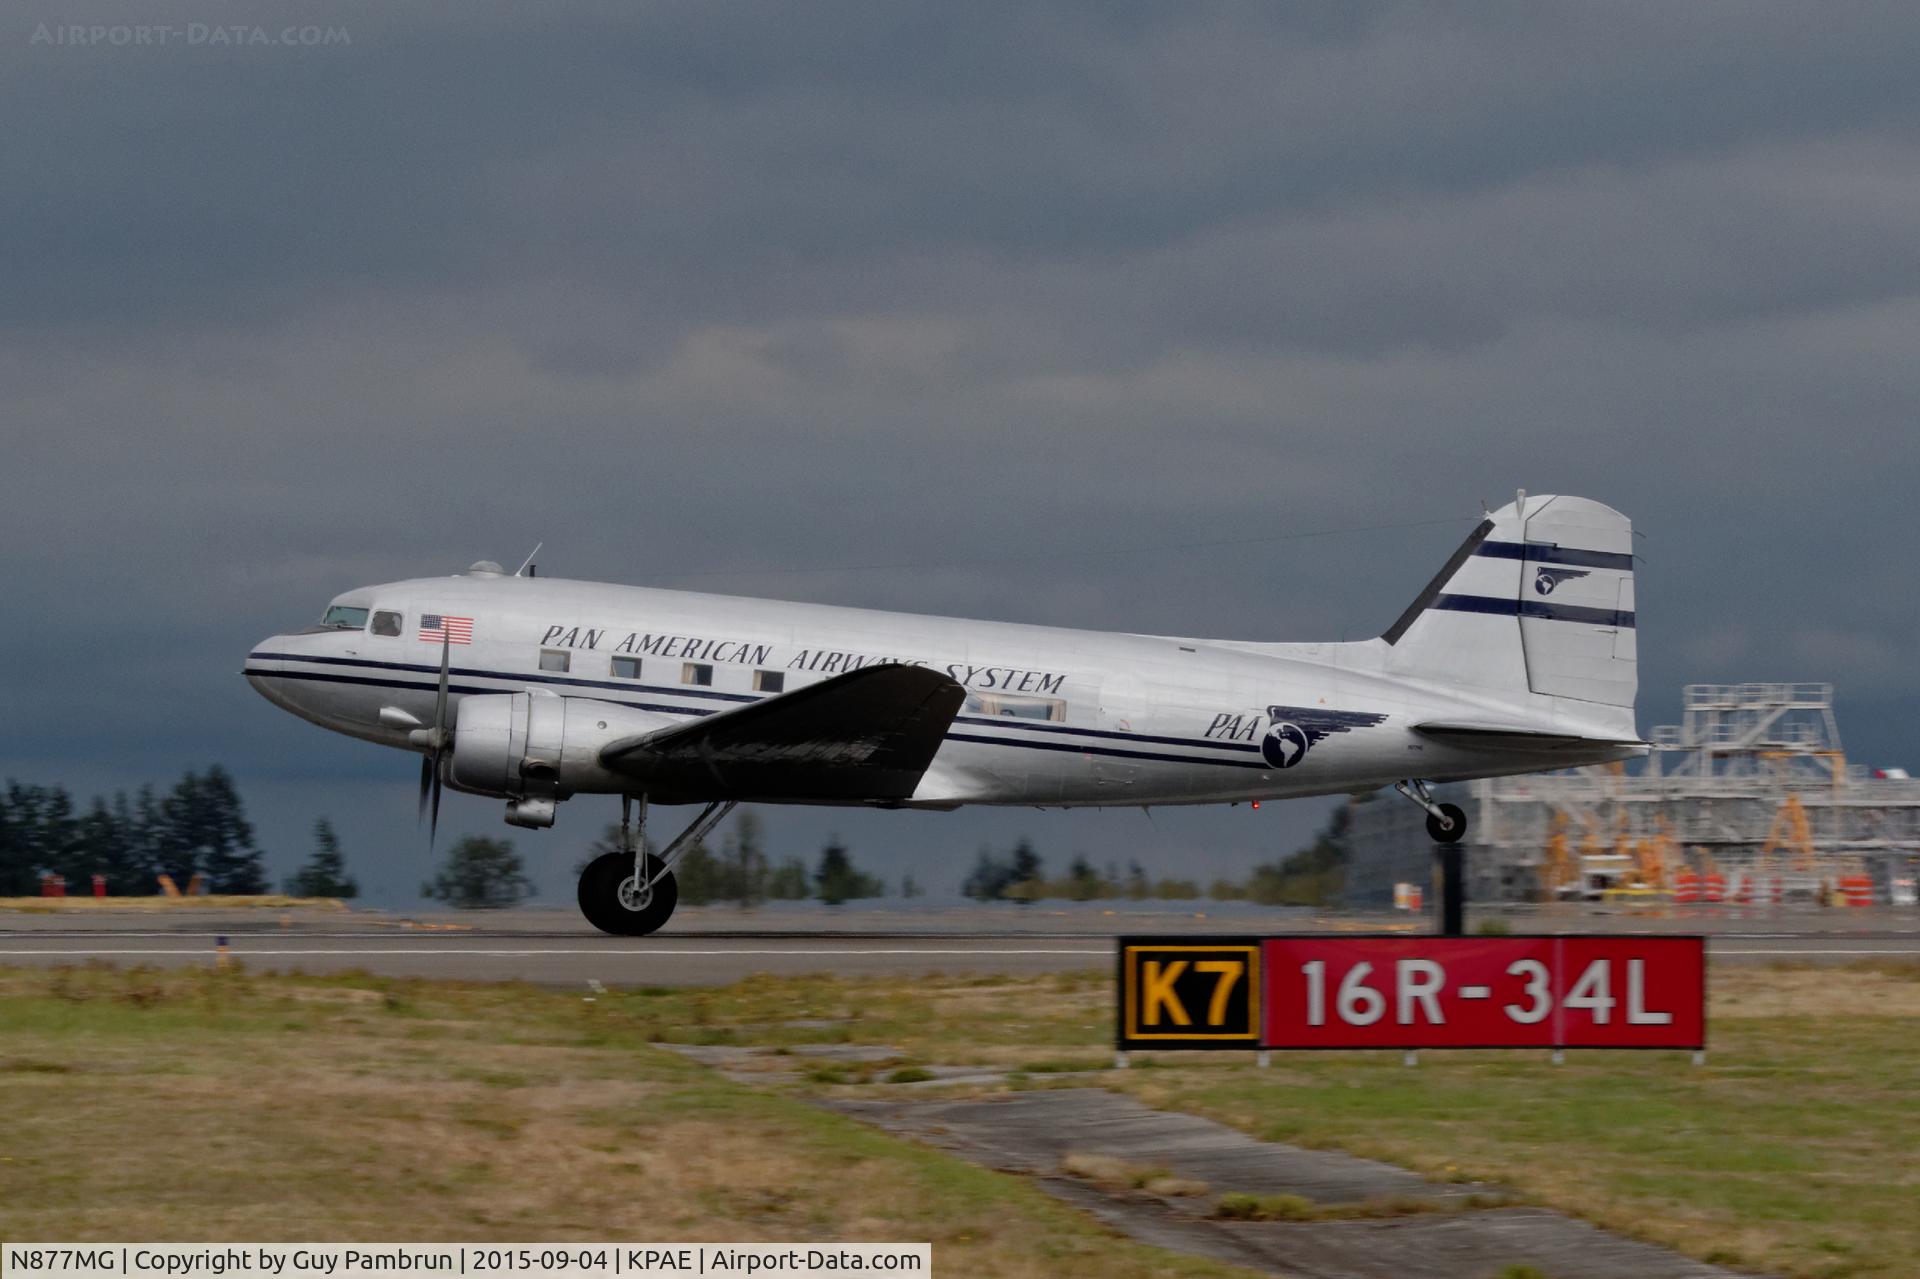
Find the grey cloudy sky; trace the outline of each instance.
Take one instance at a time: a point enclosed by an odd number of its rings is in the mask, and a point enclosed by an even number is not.
[[[428,863],[412,828],[411,761],[303,726],[259,700],[235,674],[247,648],[352,585],[520,558],[541,539],[549,573],[1091,627],[1295,640],[1376,634],[1424,583],[1480,508],[1521,488],[1589,494],[1629,512],[1642,538],[1642,725],[1674,719],[1682,682],[1830,678],[1856,760],[1920,765],[1912,562],[1919,545],[1920,11],[1907,4],[1071,4],[754,3],[417,5],[27,0],[0,22],[0,529],[5,535],[1,773],[104,790],[223,760],[238,773],[279,867],[298,859],[313,815],[332,814],[373,887],[408,893]],[[1192,874],[1234,871],[1292,845],[1322,807],[1157,814],[770,814],[777,852],[807,852],[834,827],[870,862],[949,886],[978,842],[1031,830],[1056,860],[1077,849]],[[602,813],[575,804],[554,833],[520,836],[551,895]],[[1431,520],[1453,523],[1202,550],[1024,559],[1033,553],[1240,539]],[[349,42],[313,47],[216,42],[216,26],[341,28]],[[74,39],[73,25],[170,25],[166,45]],[[455,798],[451,828],[497,833],[495,804]]]

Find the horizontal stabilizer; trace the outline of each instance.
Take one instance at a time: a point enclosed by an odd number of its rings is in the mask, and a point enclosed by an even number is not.
[[[1445,744],[1472,749],[1521,751],[1534,753],[1558,751],[1589,752],[1596,746],[1618,746],[1624,753],[1637,750],[1643,752],[1649,744],[1638,740],[1551,732],[1515,726],[1486,723],[1428,722],[1415,725],[1413,730]]]
[[[778,802],[888,802],[911,797],[965,698],[965,688],[945,674],[913,665],[884,665],[859,669],[774,697],[688,723],[616,741],[601,750],[600,761],[609,770],[632,778],[659,802],[702,802],[720,799]]]

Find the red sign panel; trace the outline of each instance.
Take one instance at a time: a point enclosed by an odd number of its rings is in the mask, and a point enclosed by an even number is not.
[[[1265,986],[1262,1046],[1274,1048],[1703,1048],[1705,1043],[1705,941],[1700,936],[1388,937],[1299,936],[1267,939],[1261,944]]]

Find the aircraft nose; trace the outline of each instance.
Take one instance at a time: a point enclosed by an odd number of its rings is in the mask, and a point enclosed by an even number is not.
[[[294,710],[288,691],[289,680],[274,677],[279,663],[274,656],[285,651],[284,636],[275,635],[268,637],[253,647],[244,661],[242,673],[254,690],[271,702],[284,709]]]

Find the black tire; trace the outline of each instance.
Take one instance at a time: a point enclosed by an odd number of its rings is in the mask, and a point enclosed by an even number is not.
[[[660,874],[663,864],[657,856],[649,854],[646,860],[648,878],[659,876],[652,885],[650,900],[639,910],[631,909],[621,901],[620,886],[632,877],[633,860],[630,855],[615,852],[602,855],[589,864],[581,874],[578,887],[578,903],[587,920],[603,932],[621,936],[640,936],[654,933],[668,921],[677,904],[677,884],[672,873]]]
[[[1430,812],[1426,819],[1426,828],[1431,838],[1437,842],[1445,844],[1457,843],[1463,839],[1467,830],[1467,820],[1462,808],[1450,803],[1442,803],[1438,806],[1447,819],[1447,825],[1443,826],[1439,818]]]

